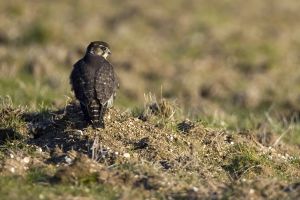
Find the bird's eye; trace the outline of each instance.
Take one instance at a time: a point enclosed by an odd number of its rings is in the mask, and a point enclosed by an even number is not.
[[[101,50],[105,51],[106,49],[106,47],[102,47],[104,46],[101,47],[100,46]]]

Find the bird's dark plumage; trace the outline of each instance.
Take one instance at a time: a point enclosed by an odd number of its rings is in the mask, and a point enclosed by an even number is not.
[[[104,122],[103,118],[107,107],[111,107],[112,105],[116,90],[118,84],[115,75],[113,67],[106,59],[110,52],[108,44],[104,42],[100,42],[96,41],[89,44],[85,56],[74,64],[70,79],[76,98],[80,101],[81,108],[84,114],[86,121],[92,124],[94,128],[104,128]]]

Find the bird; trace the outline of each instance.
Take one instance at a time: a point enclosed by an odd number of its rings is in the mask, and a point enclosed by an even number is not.
[[[107,59],[111,53],[109,44],[105,42],[101,41],[93,41],[87,46],[86,51],[84,56],[74,64],[70,77],[70,82],[76,98],[80,102],[80,106],[85,118],[86,122],[96,129],[99,128],[105,129],[104,116],[107,109],[113,106],[113,102],[115,98],[116,94],[116,90],[119,86],[114,69],[112,65]]]

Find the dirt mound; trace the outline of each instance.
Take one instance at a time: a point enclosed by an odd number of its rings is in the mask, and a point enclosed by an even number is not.
[[[217,199],[232,196],[241,197],[248,194],[249,198],[263,198],[271,192],[270,196],[281,197],[294,196],[298,193],[298,189],[289,185],[296,181],[300,174],[299,168],[300,164],[298,155],[283,144],[275,148],[264,146],[260,143],[259,137],[249,132],[233,133],[220,129],[211,129],[206,127],[200,122],[186,120],[182,121],[174,119],[166,118],[158,112],[149,112],[148,108],[141,112],[148,117],[141,118],[134,113],[117,109],[110,109],[105,118],[106,129],[93,129],[84,123],[82,113],[76,104],[70,104],[59,111],[27,112],[23,110],[16,116],[13,107],[11,112],[1,111],[1,116],[8,120],[18,118],[19,122],[6,127],[10,134],[23,130],[21,138],[5,138],[1,150],[1,176],[8,177],[15,175],[34,184],[45,184],[54,187],[61,185],[70,185],[74,187],[84,186],[92,190],[97,185],[108,187],[115,197],[126,199],[130,197],[143,198],[149,197],[177,199],[184,198],[195,199],[208,198]],[[260,183],[263,187],[255,187],[256,183]]]

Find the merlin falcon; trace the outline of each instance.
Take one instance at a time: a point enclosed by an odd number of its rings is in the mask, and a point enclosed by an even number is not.
[[[118,85],[115,73],[113,67],[107,58],[111,53],[109,46],[106,42],[98,41],[94,41],[89,44],[86,50],[85,56],[74,64],[73,69],[70,76],[70,80],[75,96],[80,102],[81,109],[84,115],[86,121],[94,127],[92,128],[105,128],[104,121],[104,115],[107,109],[113,105],[113,101],[116,93],[116,89]]]

